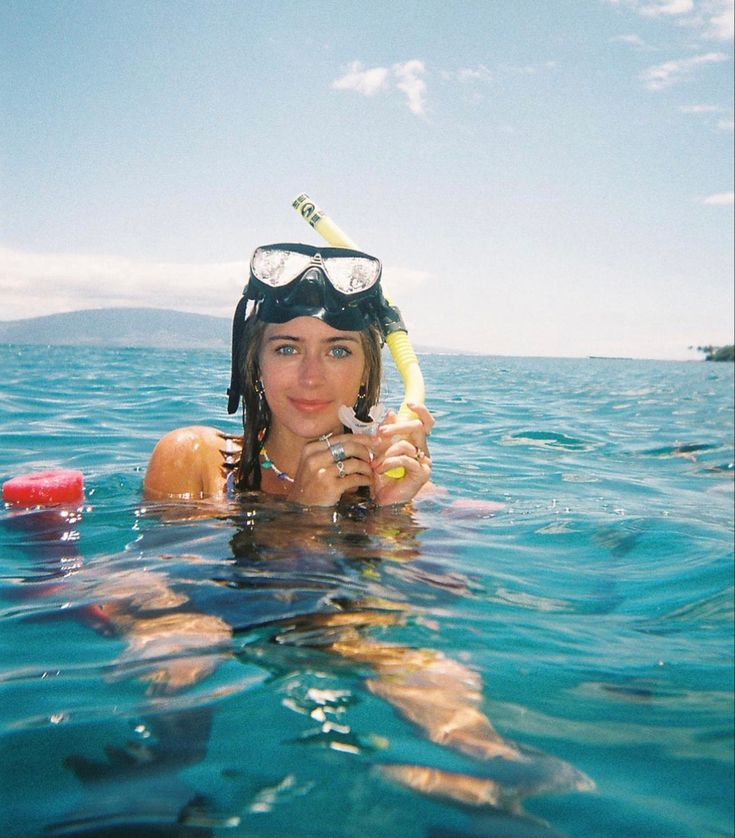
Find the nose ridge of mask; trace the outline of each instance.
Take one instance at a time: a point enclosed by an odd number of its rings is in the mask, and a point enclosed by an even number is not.
[[[307,306],[319,306],[324,304],[324,278],[320,269],[314,267],[309,269],[303,276],[298,287],[296,296],[301,304]]]

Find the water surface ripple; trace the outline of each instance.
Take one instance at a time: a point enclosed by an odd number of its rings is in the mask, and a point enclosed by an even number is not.
[[[218,504],[146,504],[141,497],[142,474],[154,443],[167,429],[184,424],[212,424],[237,433],[239,420],[226,416],[227,353],[2,346],[3,394],[0,409],[0,479],[38,468],[74,467],[85,472],[87,495],[80,510],[2,510],[0,520],[0,726],[3,772],[2,836],[87,835],[375,836],[544,836],[686,838],[731,835],[733,763],[733,366],[723,364],[437,356],[423,358],[430,407],[439,421],[430,440],[437,484],[448,490],[409,511],[304,512],[249,497]],[[431,723],[460,695],[472,699],[519,758],[481,756],[476,745],[430,734]],[[396,375],[387,370],[387,401],[401,400]]]

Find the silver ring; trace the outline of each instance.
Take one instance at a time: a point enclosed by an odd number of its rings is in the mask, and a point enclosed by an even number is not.
[[[329,442],[330,437],[333,435],[331,431],[330,433],[324,434],[319,436],[319,440],[325,443],[326,447],[331,450],[332,447]]]
[[[343,478],[346,476],[346,472],[344,464],[342,461],[337,461],[336,466],[338,475],[338,478]]]
[[[348,457],[342,443],[338,442],[329,446],[332,457],[335,463],[339,463],[343,461]]]

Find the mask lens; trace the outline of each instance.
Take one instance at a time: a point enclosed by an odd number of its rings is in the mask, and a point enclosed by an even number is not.
[[[324,260],[326,271],[333,287],[341,293],[350,295],[358,293],[372,287],[380,277],[380,264],[377,260],[364,257],[329,257]]]
[[[251,269],[254,276],[262,282],[272,287],[280,287],[289,283],[307,268],[311,262],[311,256],[282,249],[272,249],[258,248],[253,255],[251,263]]]

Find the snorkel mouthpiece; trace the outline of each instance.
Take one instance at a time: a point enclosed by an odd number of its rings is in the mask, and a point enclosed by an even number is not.
[[[349,428],[355,433],[361,433],[373,436],[377,436],[381,424],[387,413],[387,407],[382,403],[378,403],[371,407],[368,413],[371,421],[367,422],[360,420],[356,415],[354,409],[346,405],[341,405],[338,410],[338,417],[344,426]]]

